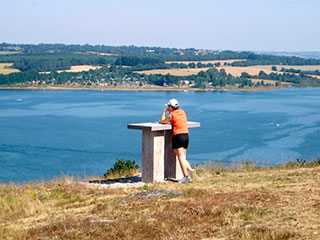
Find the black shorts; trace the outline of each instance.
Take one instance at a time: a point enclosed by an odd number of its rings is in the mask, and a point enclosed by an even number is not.
[[[189,142],[189,137],[187,133],[185,134],[181,134],[173,135],[172,140],[172,149],[177,149],[182,147],[186,149],[188,148]]]

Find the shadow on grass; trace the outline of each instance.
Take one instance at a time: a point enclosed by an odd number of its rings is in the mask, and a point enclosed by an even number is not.
[[[99,180],[100,179],[96,180],[90,180],[89,183],[104,184],[122,183],[134,183],[141,182],[142,180],[140,176],[136,176],[132,177],[128,177],[115,179]]]

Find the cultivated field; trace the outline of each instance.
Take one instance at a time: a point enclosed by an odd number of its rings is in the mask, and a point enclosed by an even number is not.
[[[152,184],[137,188],[107,189],[106,186],[74,181],[70,179],[35,184],[17,185],[0,185],[0,239],[13,239],[17,240],[32,239],[175,239],[213,239],[274,240],[290,240],[305,239],[316,240],[320,239],[320,169],[319,165],[307,168],[285,166],[276,168],[266,169],[244,164],[243,167],[227,169],[222,166],[217,166],[199,171],[197,181],[189,184],[180,184],[171,182]]]
[[[256,65],[258,66],[238,67],[227,66],[215,67],[219,70],[224,69],[227,74],[231,74],[233,76],[241,76],[241,72],[245,72],[251,75],[258,75],[260,71],[264,71],[267,74],[273,73],[284,74],[279,70],[283,67],[287,69],[293,68],[294,69],[299,69],[305,71],[309,70],[312,71],[316,70],[320,70],[320,65],[308,65],[304,66],[288,65]],[[196,74],[201,71],[205,71],[210,68],[195,68],[193,69],[158,69],[143,71],[137,71],[137,73],[143,73],[148,75],[151,74],[160,74],[164,75],[169,74],[177,76],[187,76]],[[199,61],[203,63],[216,62],[221,62],[219,61]],[[273,71],[271,66],[276,66],[278,71]],[[184,63],[186,64],[191,62],[184,61],[179,63]],[[320,76],[313,76],[316,77],[320,79]],[[229,61],[237,61],[235,60],[226,60]]]
[[[61,70],[57,71],[58,73],[63,72],[79,72],[93,70],[101,68],[101,66],[84,65],[83,65],[75,65],[70,67],[72,68],[68,70]]]
[[[14,51],[0,51],[0,55],[7,55],[18,54],[22,52]]]
[[[0,63],[0,74],[8,74],[16,72],[21,72],[17,69],[11,68],[13,64],[14,63]]]
[[[177,76],[187,76],[196,74],[200,72],[201,71],[206,71],[210,68],[192,68],[188,69],[158,69],[142,71],[137,71],[137,73],[143,73],[148,75],[151,74],[160,74],[164,75],[169,74]],[[246,72],[251,75],[258,75],[261,70],[268,74],[272,72],[282,73],[280,72],[263,69],[256,68],[252,67],[235,67],[227,66],[225,67],[217,67],[218,70],[225,69],[226,73],[235,76],[241,76],[241,72]]]
[[[245,61],[248,59],[231,59],[229,60],[215,60],[199,61],[169,61],[165,62],[168,64],[173,63],[180,63],[184,64],[195,63],[195,64],[199,62],[203,64],[207,64],[212,63],[210,64],[220,63],[222,65],[225,63],[230,63],[230,64],[234,62],[241,61]]]
[[[271,70],[260,68],[256,68],[255,66],[243,67],[234,67],[228,66],[226,67],[217,67],[218,70],[225,69],[226,73],[230,74],[234,76],[241,76],[241,73],[244,72],[245,72],[251,75],[258,75],[260,71],[264,71],[267,74],[269,74],[273,72],[276,73],[283,73],[278,71],[273,71],[270,69]]]

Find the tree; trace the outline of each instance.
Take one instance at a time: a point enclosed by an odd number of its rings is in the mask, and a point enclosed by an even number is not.
[[[242,78],[250,78],[251,76],[246,72],[242,72],[241,75]]]
[[[208,84],[209,83],[205,81],[207,80],[203,77],[201,77],[197,76],[195,79],[195,85],[193,85],[197,88],[199,88],[203,89],[207,88]]]
[[[196,66],[196,64],[192,62],[193,63],[189,63],[188,66],[190,68],[195,68]]]

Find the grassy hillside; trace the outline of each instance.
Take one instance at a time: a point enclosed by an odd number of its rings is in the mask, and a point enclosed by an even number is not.
[[[320,169],[319,165],[308,168],[293,166],[270,168],[257,168],[246,165],[239,168],[227,169],[216,167],[210,167],[198,172],[197,181],[189,184],[167,183],[150,184],[140,188],[108,189],[68,178],[61,180],[19,186],[15,185],[0,185],[0,239],[278,239],[320,239]],[[158,198],[155,194],[150,197],[142,197],[162,189],[174,190]]]

